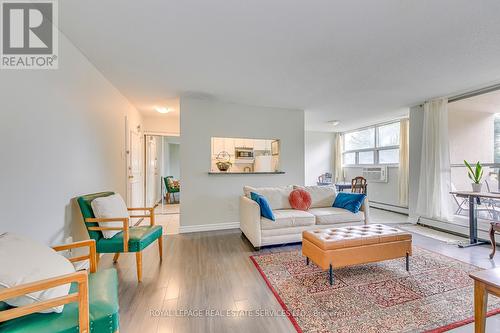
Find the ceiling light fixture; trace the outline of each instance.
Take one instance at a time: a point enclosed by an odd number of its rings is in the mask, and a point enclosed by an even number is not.
[[[170,112],[172,110],[167,109],[169,108],[163,107],[155,107],[155,110],[160,113],[165,114]]]
[[[340,122],[339,120],[331,120],[327,122],[333,126],[337,126],[341,123]]]

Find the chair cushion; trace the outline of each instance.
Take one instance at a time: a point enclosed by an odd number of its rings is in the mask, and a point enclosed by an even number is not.
[[[96,198],[91,202],[91,206],[95,216],[98,218],[129,218],[127,206],[121,195],[117,193],[109,196]],[[123,223],[119,221],[114,222],[98,222],[100,227],[123,227]],[[111,238],[115,235],[121,231],[118,230],[103,230],[102,233],[104,238]]]
[[[162,226],[155,225],[157,226],[145,226],[131,227],[129,230],[129,252],[136,252],[141,251],[154,241],[162,236]],[[112,253],[123,252],[123,232],[120,232],[109,239],[101,238],[97,243],[97,252],[102,253]]]
[[[114,333],[119,327],[118,279],[116,270],[112,268],[93,273],[89,275],[89,315],[91,332],[105,332]],[[78,303],[70,303],[65,306],[62,313],[41,314],[37,313],[0,323],[0,332],[5,333],[73,333],[78,332]],[[77,284],[72,284],[70,292],[76,292],[78,288]]]
[[[51,248],[28,238],[10,233],[5,233],[0,236],[0,290],[32,282],[76,272],[73,264],[66,258]],[[35,292],[15,298],[8,299],[5,302],[12,306],[23,306],[54,298],[68,295],[70,288],[70,284],[66,284],[49,289]],[[44,313],[55,312],[62,313],[64,305],[40,311]]]
[[[337,193],[335,186],[294,186],[294,188],[299,189],[299,188],[307,191],[311,196],[311,208],[331,207],[335,200]]]
[[[315,219],[314,215],[304,211],[291,209],[284,209],[282,210],[274,210],[275,221],[272,221],[266,218],[262,217],[261,220],[261,229],[265,230],[268,229],[274,229],[291,227],[296,226],[307,226],[315,224]]]
[[[96,198],[109,196],[114,194],[114,192],[100,192],[98,193],[90,194],[78,197],[77,200],[84,220],[87,218],[95,218],[95,216],[91,206],[91,202]],[[88,230],[89,237],[97,241],[102,237],[102,231],[92,231]],[[88,227],[96,227],[99,225],[96,223],[84,223]]]
[[[316,217],[316,225],[323,225],[339,223],[354,222],[360,222],[364,220],[364,213],[360,211],[355,214],[345,209],[333,207],[328,207],[324,208],[312,208],[307,211]]]
[[[243,191],[245,196],[251,198],[250,192],[253,192],[261,195],[265,197],[268,201],[270,205],[273,210],[282,209],[290,209],[292,208],[289,202],[288,198],[290,194],[293,189],[293,186],[273,187],[266,187],[256,188],[248,186],[244,186]]]

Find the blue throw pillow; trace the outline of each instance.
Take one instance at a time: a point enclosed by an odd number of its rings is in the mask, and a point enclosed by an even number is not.
[[[354,213],[358,213],[367,195],[364,194],[339,192],[337,195],[333,204],[333,207],[346,209]]]
[[[275,221],[275,217],[269,204],[266,198],[263,196],[257,193],[253,192],[251,192],[251,199],[258,203],[260,207],[261,215],[262,216],[273,221]]]

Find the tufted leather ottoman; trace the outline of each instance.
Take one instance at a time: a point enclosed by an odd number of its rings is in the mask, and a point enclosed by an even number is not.
[[[308,265],[310,259],[317,265],[323,269],[329,269],[330,284],[333,284],[333,268],[342,267],[404,257],[406,258],[406,269],[409,270],[409,257],[412,251],[412,237],[410,233],[388,226],[380,224],[369,224],[371,225],[356,226],[308,231],[303,232],[302,253],[305,257]]]

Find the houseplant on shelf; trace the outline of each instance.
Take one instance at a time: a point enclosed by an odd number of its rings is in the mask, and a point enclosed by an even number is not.
[[[465,160],[464,159],[464,163],[468,170],[468,174],[469,178],[473,181],[472,186],[472,187],[473,192],[481,192],[482,185],[481,181],[483,174],[483,169],[479,161],[476,164],[474,168]]]

